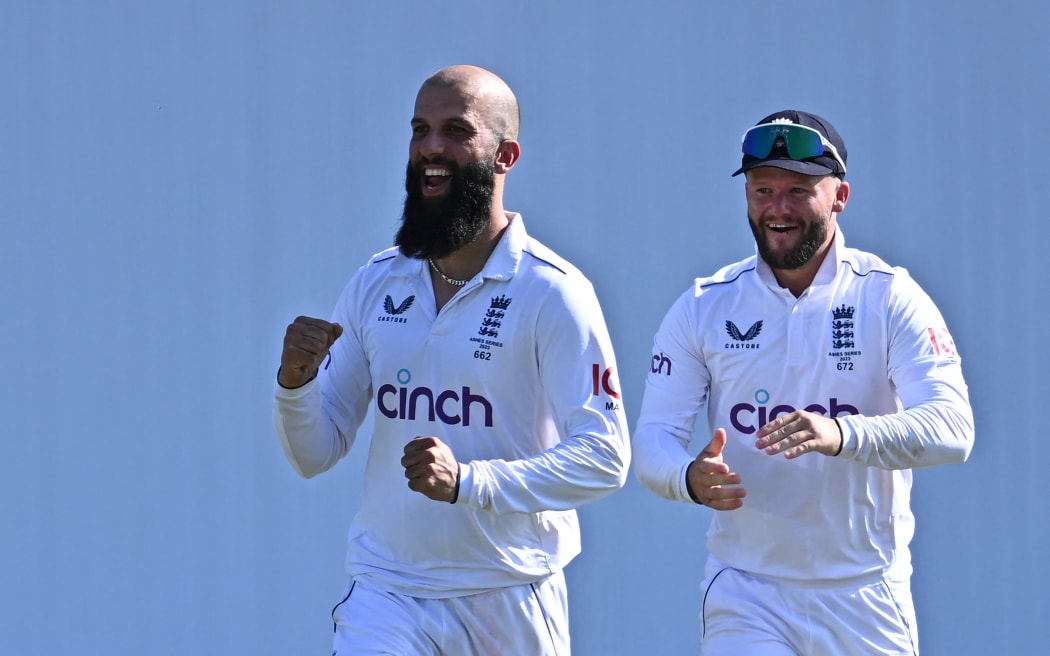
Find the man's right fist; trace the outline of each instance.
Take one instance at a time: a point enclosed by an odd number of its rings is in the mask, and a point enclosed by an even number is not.
[[[299,316],[288,326],[284,340],[280,369],[278,373],[278,382],[282,387],[289,388],[301,387],[314,378],[333,344],[343,334],[343,329],[340,325],[315,318]]]

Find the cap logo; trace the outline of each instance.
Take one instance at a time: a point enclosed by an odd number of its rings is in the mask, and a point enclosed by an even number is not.
[[[783,118],[777,118],[772,120],[770,124],[795,124],[791,119],[782,117]]]

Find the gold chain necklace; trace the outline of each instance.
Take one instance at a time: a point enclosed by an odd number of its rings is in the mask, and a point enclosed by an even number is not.
[[[465,285],[470,280],[468,279],[464,280],[451,278],[445,275],[436,265],[432,258],[428,258],[428,261],[432,269],[447,283],[454,286],[461,287]]]

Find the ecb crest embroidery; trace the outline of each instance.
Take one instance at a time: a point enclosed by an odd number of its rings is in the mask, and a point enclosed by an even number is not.
[[[843,303],[840,307],[832,309],[831,326],[831,350],[828,356],[837,360],[835,364],[836,370],[844,372],[854,371],[860,362],[861,351],[856,349],[855,338],[855,325],[854,321],[855,307]]]
[[[475,358],[483,360],[491,360],[491,354],[483,351],[491,351],[492,347],[502,348],[503,344],[496,340],[508,307],[511,303],[511,299],[503,295],[492,298],[483,318],[476,337],[471,337],[470,341],[476,344],[480,351],[475,353]]]
[[[847,306],[844,304],[840,307],[832,310],[833,315],[832,324],[832,349],[849,349],[855,347],[854,338],[854,325],[853,316],[856,309],[852,306]]]
[[[505,312],[512,300],[501,295],[501,296],[492,298],[490,306],[482,320],[482,324],[478,332],[480,336],[493,338],[498,337],[498,331],[502,324],[502,320],[505,316]]]

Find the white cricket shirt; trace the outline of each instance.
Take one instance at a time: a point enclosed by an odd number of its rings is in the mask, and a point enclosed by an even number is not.
[[[428,264],[390,249],[374,256],[348,283],[331,317],[345,329],[333,346],[330,359],[313,382],[292,391],[276,386],[275,424],[287,456],[299,473],[310,477],[331,467],[348,452],[369,407],[374,409],[375,424],[366,465],[362,504],[350,527],[347,571],[374,587],[419,597],[450,597],[534,581],[562,568],[581,550],[576,508],[622,487],[630,460],[630,447],[613,352],[601,309],[589,281],[573,266],[527,235],[520,215],[510,213],[511,223],[484,267],[437,313]],[[458,501],[454,505],[435,501],[409,489],[400,461],[404,445],[416,436],[434,435],[448,444],[463,467]]]
[[[939,310],[903,269],[889,266],[876,256],[846,247],[840,230],[813,283],[798,299],[777,283],[770,268],[757,255],[724,268],[711,277],[700,279],[672,305],[655,337],[651,365],[634,442],[635,471],[642,483],[664,497],[689,502],[684,473],[693,458],[687,451],[699,410],[706,404],[710,430],[725,428],[729,436],[722,456],[748,493],[740,510],[715,512],[708,534],[708,552],[727,565],[761,575],[799,581],[837,581],[879,573],[905,576],[911,573],[909,548],[914,520],[910,507],[911,468],[964,461],[973,443],[973,418],[958,355]],[[837,458],[813,453],[791,460],[756,449],[756,431],[765,423],[798,408],[837,418],[845,436],[842,452]]]

